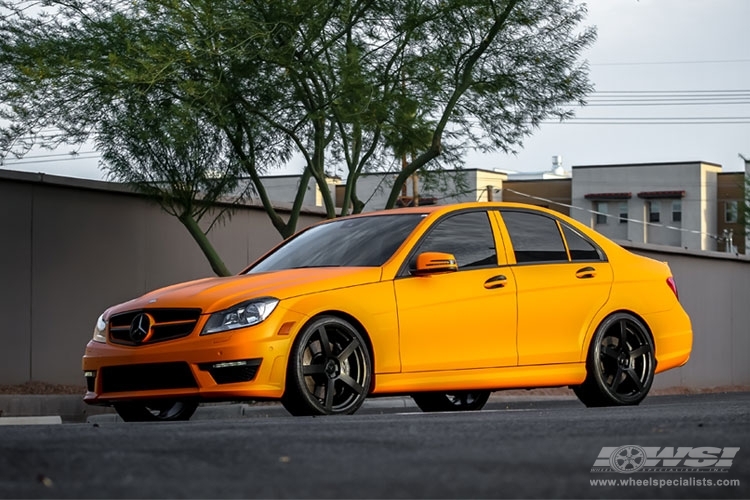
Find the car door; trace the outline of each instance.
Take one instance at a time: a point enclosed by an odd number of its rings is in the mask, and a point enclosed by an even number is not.
[[[418,254],[424,252],[441,252],[454,254],[458,263],[458,271],[418,276],[405,269],[394,282],[399,322],[402,371],[407,372],[480,368],[515,365],[517,360],[516,347],[516,323],[515,284],[507,267],[499,265],[498,254],[505,265],[505,254],[501,241],[496,239],[496,221],[483,209],[450,214],[440,219],[426,233],[409,258],[411,269]]]
[[[608,299],[612,282],[612,270],[602,251],[575,229],[548,214],[540,212],[508,209],[500,212],[511,246],[510,259],[517,262],[512,268],[517,288],[518,318],[518,365],[529,365],[580,362],[586,330],[594,316]]]

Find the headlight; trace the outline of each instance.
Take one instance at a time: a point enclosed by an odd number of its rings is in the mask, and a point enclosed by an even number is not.
[[[106,333],[107,323],[104,318],[102,313],[97,320],[94,330],[93,336],[93,340],[97,342],[106,343]]]
[[[270,297],[256,299],[238,304],[228,309],[212,314],[209,318],[201,334],[202,335],[217,333],[250,326],[258,324],[265,320],[274,310],[280,300]]]

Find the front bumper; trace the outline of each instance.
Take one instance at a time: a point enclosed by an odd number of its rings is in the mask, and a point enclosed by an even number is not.
[[[208,401],[256,399],[279,399],[284,393],[287,361],[293,338],[306,318],[285,310],[282,314],[274,314],[261,324],[228,332],[202,336],[198,335],[207,317],[201,318],[192,334],[184,338],[147,345],[129,346],[89,341],[83,357],[82,367],[87,380],[87,392],[83,400],[88,404],[107,405],[120,401],[174,398],[192,398]]]

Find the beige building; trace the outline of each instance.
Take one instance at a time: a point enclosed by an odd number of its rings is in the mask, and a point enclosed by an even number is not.
[[[717,250],[718,228],[717,198],[718,182],[721,166],[705,162],[690,162],[616,165],[573,166],[572,191],[572,205],[581,208],[572,213],[573,217],[613,239],[672,246],[695,250]]]
[[[406,194],[400,198],[399,206],[409,206],[413,204],[416,191],[419,205],[461,203],[459,202],[500,200],[503,183],[509,178],[505,172],[477,169],[458,169],[437,172],[429,171],[420,173],[415,180],[413,178],[405,184]],[[364,212],[382,210],[385,206],[397,175],[396,173],[372,173],[360,175],[356,186],[358,198],[366,203]],[[342,205],[344,186],[340,185],[337,188],[337,207]]]
[[[543,179],[521,180],[508,180],[503,184],[502,197],[502,201],[510,202],[525,203],[550,208],[566,215],[570,215],[571,196],[571,189],[572,179],[566,178],[564,179]]]

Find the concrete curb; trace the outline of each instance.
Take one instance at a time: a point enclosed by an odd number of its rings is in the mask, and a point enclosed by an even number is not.
[[[91,406],[84,403],[81,395],[0,395],[0,419],[12,417],[27,417],[56,416],[67,422],[85,422],[88,416],[113,412],[111,408]]]
[[[0,425],[12,418],[45,417],[54,417],[66,423],[101,423],[121,421],[112,408],[108,407],[92,406],[85,404],[80,395],[0,395]],[[288,412],[278,403],[208,403],[200,406],[191,420],[210,420],[254,417],[258,418],[282,416],[289,416]],[[371,398],[365,401],[361,410],[373,412],[389,409],[403,409],[412,410],[418,408],[409,396],[393,397]],[[565,400],[575,400],[573,396],[561,395],[533,395],[525,396],[498,394],[491,395],[490,402],[519,402]]]
[[[4,417],[0,418],[0,426],[17,425],[45,425],[62,424],[62,420],[60,416],[31,416],[29,417]]]
[[[64,423],[103,422],[115,422],[120,420],[113,408],[87,405],[83,402],[82,395],[58,395],[0,394],[0,425],[14,423],[19,426],[20,419],[12,422],[10,418],[45,417],[55,417]],[[192,419],[196,420],[229,419],[236,418],[289,416],[288,412],[278,403],[208,403],[200,406]],[[534,393],[526,395],[508,394],[499,390],[491,395],[489,403],[501,404],[506,403],[526,403],[552,401],[576,401],[576,397],[570,393],[544,394]],[[410,411],[417,408],[410,396],[391,397],[369,398],[362,406],[363,411],[376,412],[385,410],[402,408]],[[696,394],[716,392],[750,392],[750,386],[733,386],[731,387],[719,387],[712,390],[698,391],[681,390],[677,388],[653,391],[651,396]],[[47,421],[29,419],[30,423]]]

